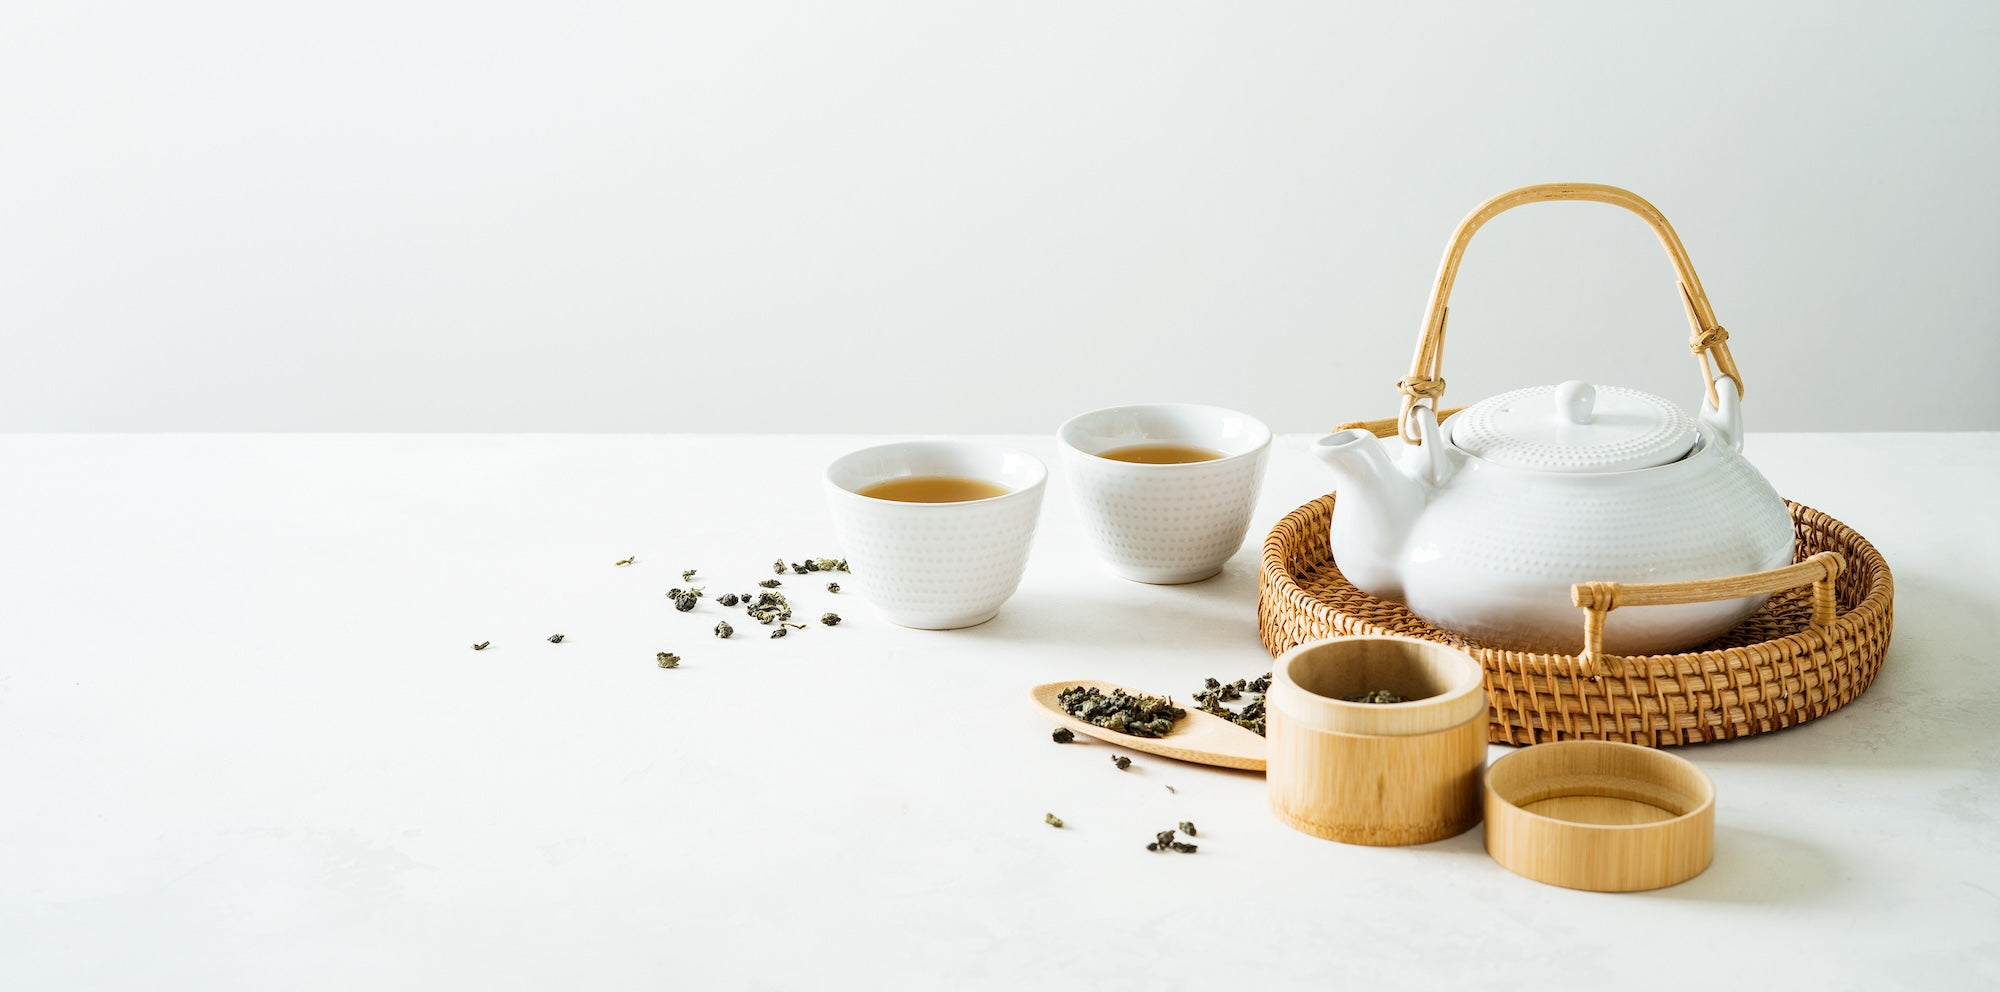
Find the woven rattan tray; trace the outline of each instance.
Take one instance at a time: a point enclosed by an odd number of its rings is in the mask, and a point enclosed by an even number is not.
[[[1400,605],[1371,597],[1349,584],[1332,558],[1328,535],[1336,497],[1330,493],[1281,519],[1264,543],[1259,596],[1259,634],[1273,656],[1309,639],[1358,634],[1402,634],[1450,644],[1470,652],[1484,666],[1491,742],[1524,745],[1564,739],[1606,740],[1660,746],[1728,739],[1789,727],[1831,712],[1862,694],[1878,673],[1891,638],[1893,583],[1887,564],[1871,544],[1848,526],[1808,507],[1788,502],[1797,538],[1797,561],[1831,550],[1842,560],[1831,582],[1830,622],[1815,626],[1813,592],[1806,586],[1773,595],[1764,607],[1731,632],[1696,651],[1681,654],[1597,659],[1594,677],[1577,656],[1528,654],[1480,645],[1429,624]]]

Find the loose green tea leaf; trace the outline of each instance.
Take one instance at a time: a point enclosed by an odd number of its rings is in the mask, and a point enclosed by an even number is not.
[[[1127,694],[1120,688],[1107,695],[1095,687],[1073,686],[1058,693],[1058,702],[1068,714],[1091,724],[1120,733],[1147,738],[1163,737],[1172,730],[1174,723],[1186,715],[1186,711],[1174,705],[1170,700],[1138,694]]]
[[[789,620],[792,614],[788,601],[782,593],[768,591],[758,594],[754,602],[747,603],[747,612],[754,619],[765,625]]]
[[[628,566],[636,561],[636,556],[630,557],[614,562],[614,566]]]
[[[774,561],[773,566],[774,573],[782,575],[786,570],[786,562],[781,558]]]
[[[714,629],[715,636],[719,638],[726,639],[732,636],[734,632],[732,626],[725,621],[718,623]]]
[[[790,629],[784,625],[780,625],[768,635],[773,639],[782,638],[788,635]]]
[[[1122,755],[1113,755],[1112,761],[1118,770],[1122,771],[1128,769],[1132,762],[1130,758]]]
[[[560,644],[564,641],[565,635],[559,633],[550,635],[547,639],[550,643]]]
[[[1180,832],[1190,837],[1197,836],[1197,832],[1194,824],[1190,821],[1182,821],[1177,825]]]
[[[1197,845],[1191,843],[1177,842],[1173,842],[1168,845],[1174,851],[1180,853],[1196,853],[1197,849]]]
[[[1162,848],[1167,847],[1173,844],[1175,840],[1174,830],[1160,831],[1156,835],[1156,841]]]
[[[1062,727],[1054,730],[1052,734],[1053,741],[1060,744],[1066,744],[1075,740],[1075,733],[1068,728]]]
[[[658,652],[656,656],[658,667],[665,669],[669,669],[678,667],[681,658],[675,654],[667,652]]]
[[[812,561],[819,571],[828,571],[849,572],[848,562],[844,559],[817,558]]]
[[[835,626],[842,622],[842,618],[837,614],[829,612],[822,615],[820,619],[821,623],[826,626]]]
[[[776,588],[782,585],[781,581],[777,579],[759,581],[758,585],[764,588],[769,589]]]
[[[1356,695],[1347,695],[1338,697],[1344,701],[1373,704],[1391,704],[1405,702],[1406,698],[1384,689],[1379,689]]]
[[[682,572],[683,581],[691,581],[692,577],[698,572],[694,569],[690,569]]]
[[[482,641],[482,642],[472,645],[472,649],[476,651],[483,651],[490,645],[490,641]]]
[[[1266,729],[1266,711],[1265,696],[1270,686],[1270,674],[1254,679],[1239,679],[1232,683],[1224,684],[1213,678],[1206,679],[1204,689],[1194,693],[1193,697],[1202,711],[1227,719],[1262,736]],[[1239,709],[1233,710],[1222,704],[1242,698],[1247,691],[1253,697]]]
[[[1051,812],[1045,815],[1045,822],[1056,828],[1062,828],[1064,825],[1064,821]]]
[[[734,607],[739,601],[738,595],[732,593],[725,593],[715,601],[720,605],[726,607]]]
[[[838,594],[841,590],[840,584],[836,582],[831,582],[827,584],[827,591],[830,593]]]

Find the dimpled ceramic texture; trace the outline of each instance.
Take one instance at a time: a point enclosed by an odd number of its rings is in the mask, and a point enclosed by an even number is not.
[[[951,629],[976,625],[992,618],[1017,588],[1026,565],[1045,487],[1046,469],[1035,457],[1008,447],[971,442],[939,441],[890,444],[855,452],[833,462],[826,474],[829,504],[838,537],[853,574],[853,585],[892,622],[915,629]],[[859,496],[856,491],[889,479],[937,475],[971,477],[1005,485],[1011,492],[987,499],[948,503],[910,503]]]
[[[1157,404],[1104,409],[1072,419],[1058,431],[1064,466],[1087,535],[1100,558],[1119,576],[1142,582],[1170,585],[1213,577],[1242,545],[1262,480],[1271,434],[1264,424],[1249,416],[1224,409],[1190,404]],[[1138,464],[1099,457],[1099,452],[1146,443],[1187,444],[1222,452],[1222,459],[1178,464]]]

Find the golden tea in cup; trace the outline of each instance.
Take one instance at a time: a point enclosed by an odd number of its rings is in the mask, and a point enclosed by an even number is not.
[[[1096,453],[1097,457],[1132,463],[1147,464],[1183,464],[1215,460],[1225,457],[1223,452],[1195,445],[1171,443],[1145,443],[1114,448]]]
[[[976,441],[940,440],[884,444],[843,455],[829,465],[823,477],[835,528],[858,591],[894,623],[913,628],[950,630],[989,621],[1018,587],[1029,555],[1047,474],[1041,462],[1027,453],[1005,446]]]
[[[1072,418],[1057,431],[1059,445],[1088,538],[1115,574],[1137,581],[1166,584],[1200,581],[1218,573],[1243,544],[1259,490],[1271,437],[1269,429],[1254,418],[1230,410],[1193,404],[1151,404],[1103,409]]]
[[[1004,495],[1012,491],[1005,486],[977,478],[957,476],[913,476],[886,480],[856,490],[857,494],[868,498],[917,503],[949,503],[986,499]]]

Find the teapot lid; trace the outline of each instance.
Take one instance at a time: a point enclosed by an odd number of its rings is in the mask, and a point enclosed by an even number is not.
[[[1530,387],[1505,393],[1475,403],[1450,418],[1452,444],[1472,456],[1511,467],[1566,473],[1604,473],[1654,467],[1680,460],[1700,438],[1692,416],[1670,401],[1648,393],[1617,386],[1597,386],[1574,380],[1559,385]]]

